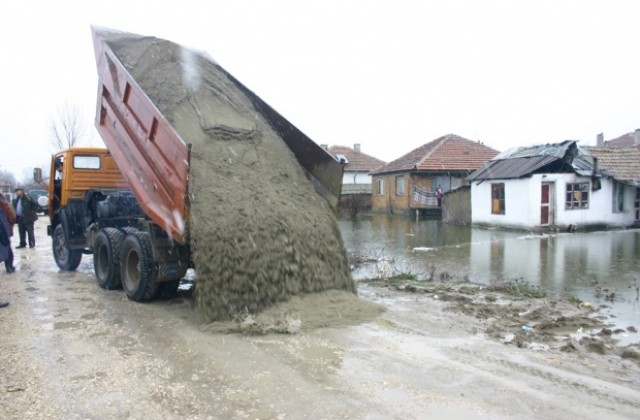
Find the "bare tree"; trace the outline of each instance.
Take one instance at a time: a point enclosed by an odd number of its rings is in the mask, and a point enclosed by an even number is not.
[[[0,170],[0,183],[1,183],[8,186],[15,186],[16,184],[16,180],[14,174],[5,170]]]
[[[77,107],[67,103],[61,106],[50,122],[51,141],[54,149],[58,150],[80,145],[86,141],[87,127],[81,116],[81,113]]]

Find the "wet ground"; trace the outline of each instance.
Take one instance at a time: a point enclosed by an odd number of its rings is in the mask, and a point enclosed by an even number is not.
[[[358,282],[360,300],[383,309],[355,319],[359,322],[341,322],[341,298],[329,296],[325,319],[336,321],[305,328],[305,304],[282,308],[297,328],[266,333],[255,331],[240,333],[200,322],[189,290],[174,299],[144,304],[128,301],[123,292],[100,290],[92,274],[91,258],[86,256],[76,273],[58,272],[52,258],[43,217],[37,223],[37,249],[16,250],[17,273],[0,275],[0,297],[10,301],[10,307],[0,309],[0,412],[3,418],[213,419],[242,418],[261,419],[403,419],[418,418],[487,419],[563,419],[640,418],[640,364],[632,346],[626,354],[606,350],[612,341],[606,341],[597,352],[577,335],[567,340],[563,350],[542,333],[542,318],[561,320],[592,315],[591,309],[572,302],[518,295],[514,290],[468,289],[458,282],[425,284],[406,281],[374,283]],[[567,322],[566,331],[552,331],[551,336],[577,332],[578,325]],[[532,320],[533,332],[524,332],[520,324]]]
[[[360,217],[356,220],[342,219],[339,223],[348,250],[364,264],[355,263],[354,278],[361,279],[412,273],[420,280],[461,279],[489,286],[499,286],[516,282],[540,289],[550,295],[582,301],[599,308],[601,313],[620,328],[640,322],[640,229],[571,233],[561,232],[536,235],[523,231],[447,225],[437,220],[424,220],[416,221],[406,217],[391,217],[385,214]],[[640,342],[640,337],[626,336],[630,343],[634,338]]]

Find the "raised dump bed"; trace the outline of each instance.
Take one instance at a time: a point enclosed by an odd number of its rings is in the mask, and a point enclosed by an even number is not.
[[[181,137],[161,113],[113,51],[111,44],[120,42],[123,36],[132,35],[112,30],[92,28],[99,80],[99,94],[96,127],[138,200],[143,212],[166,231],[175,241],[184,244],[188,241],[187,222],[189,199],[190,141]],[[291,151],[318,193],[336,210],[341,190],[343,167],[327,152],[226,71],[218,66],[221,71],[249,98],[257,112],[271,125]]]

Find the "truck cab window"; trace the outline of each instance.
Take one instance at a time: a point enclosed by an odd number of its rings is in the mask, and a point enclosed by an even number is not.
[[[73,163],[73,169],[100,169],[100,157],[98,156],[76,155],[78,156],[74,156]]]

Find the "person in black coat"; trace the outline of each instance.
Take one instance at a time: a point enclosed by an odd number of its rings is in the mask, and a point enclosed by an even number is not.
[[[25,193],[23,188],[15,188],[16,197],[12,203],[16,213],[20,242],[16,248],[25,248],[27,245],[27,238],[30,249],[35,247],[34,223],[38,218],[37,213],[38,205],[29,195]]]

